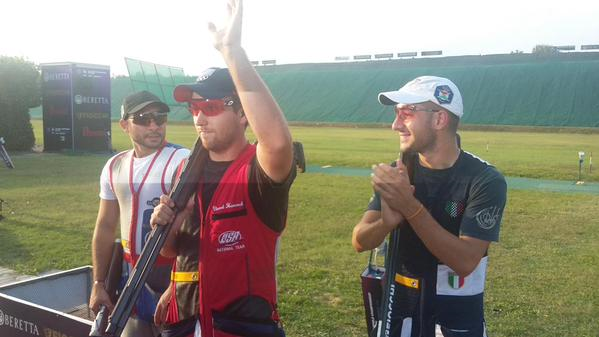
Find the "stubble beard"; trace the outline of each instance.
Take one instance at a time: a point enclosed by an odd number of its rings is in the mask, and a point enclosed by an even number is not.
[[[154,140],[146,139],[150,135],[145,135],[140,137],[136,137],[133,141],[140,146],[145,147],[145,148],[155,150],[160,148],[164,142],[165,140],[165,135],[162,133],[157,133],[158,136],[159,134],[159,141],[157,142]]]
[[[405,153],[409,152],[418,153],[424,153],[429,151],[435,148],[437,141],[437,137],[434,133],[430,132],[426,132],[418,137],[414,137],[414,134],[411,134],[408,142],[400,142],[400,152]]]
[[[222,139],[222,137],[217,137],[214,133],[209,135],[210,137],[203,136],[200,134],[203,146],[208,150],[214,152],[221,152],[226,150],[230,147],[233,142],[232,138],[228,138]]]

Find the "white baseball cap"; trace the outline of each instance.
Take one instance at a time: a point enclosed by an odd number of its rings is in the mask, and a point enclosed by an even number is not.
[[[463,112],[463,106],[462,97],[458,88],[453,82],[445,78],[433,76],[421,76],[409,82],[396,91],[385,92],[379,93],[378,98],[379,102],[384,105],[409,104],[423,103],[429,101],[434,103],[449,111],[461,119]]]

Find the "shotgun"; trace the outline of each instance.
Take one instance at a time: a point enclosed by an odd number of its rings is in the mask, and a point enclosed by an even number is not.
[[[129,318],[135,303],[139,295],[166,240],[172,226],[172,222],[164,226],[156,226],[151,232],[135,266],[134,266],[110,317],[108,325],[106,329],[105,336],[116,337],[120,336]],[[169,196],[175,204],[175,212],[178,213],[184,209],[189,199],[194,193],[202,171],[205,162],[208,157],[208,152],[203,146],[198,136],[189,158],[185,164],[180,176],[175,182]]]
[[[123,250],[121,240],[117,239],[114,243],[109,268],[105,282],[105,287],[113,304],[117,300],[118,296],[117,292],[122,272],[122,260]],[[107,325],[109,313],[107,306],[101,305],[98,313],[96,316],[89,335],[91,337],[102,337]]]
[[[398,258],[399,238],[400,232],[399,227],[390,232],[385,259],[385,273],[383,277],[384,283],[383,294],[382,307],[380,311],[380,315],[377,328],[376,336],[381,337],[386,337],[391,335],[391,318],[393,315],[393,302],[395,295],[396,284],[395,281],[395,276],[398,271]],[[406,165],[410,182],[413,183],[414,165],[417,158],[417,154],[411,153],[401,153],[401,159],[404,165]]]

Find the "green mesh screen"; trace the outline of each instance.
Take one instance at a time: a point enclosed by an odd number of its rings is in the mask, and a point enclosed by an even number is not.
[[[358,123],[374,123],[391,122],[393,118],[392,110],[379,104],[376,99],[379,92],[395,90],[413,78],[424,75],[435,75],[450,78],[461,90],[464,102],[464,116],[462,122],[468,124],[516,125],[585,127],[599,127],[599,100],[595,97],[599,89],[599,53],[573,53],[543,58],[529,54],[476,56],[319,64],[280,65],[258,68],[290,121]]]
[[[257,68],[290,121],[344,123],[390,123],[393,117],[391,110],[380,105],[376,99],[379,92],[394,90],[415,77],[425,75],[434,75],[448,77],[457,84],[463,95],[465,112],[462,122],[469,124],[512,125],[568,127],[599,127],[599,101],[596,97],[599,90],[599,53],[595,52],[565,53],[552,57],[540,57],[528,54],[471,56],[356,62],[262,66]],[[189,120],[190,116],[184,107],[175,103],[171,93],[177,84],[194,82],[194,77],[186,76],[181,68],[169,67],[126,58],[129,77],[112,77],[112,119],[119,119],[121,100],[132,91],[148,90],[160,97],[172,108],[171,120]],[[41,107],[30,110],[33,117],[41,117]]]
[[[169,119],[174,120],[187,120],[191,118],[185,106],[176,102],[173,97],[173,92],[176,85],[190,82],[189,77],[186,77],[182,68],[171,67],[128,58],[125,58],[130,77],[132,87],[133,91],[147,90],[155,94],[170,107],[171,111],[169,115]]]

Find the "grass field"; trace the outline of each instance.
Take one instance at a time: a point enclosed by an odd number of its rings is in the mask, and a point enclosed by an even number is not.
[[[599,336],[599,216],[599,196],[509,190],[500,243],[491,246],[486,295],[486,311],[490,336]],[[280,309],[289,336],[366,336],[359,277],[366,264],[367,255],[355,253],[351,247],[351,230],[362,214],[371,192],[368,178],[332,176],[308,173],[299,175],[292,189],[288,225],[283,237],[279,267]],[[96,214],[99,173],[107,155],[49,154],[26,153],[12,155],[17,170],[0,169],[0,198],[7,201],[2,213],[6,218],[0,222],[0,266],[12,268],[25,273],[35,273],[50,269],[67,269],[90,263],[90,241]],[[569,180],[575,180],[578,174],[577,155],[578,150],[599,152],[599,135],[463,131],[462,136],[464,148],[492,162],[507,175]],[[309,164],[361,167],[368,167],[373,163],[393,160],[397,151],[397,137],[388,129],[368,129],[292,127],[295,140],[303,142]],[[188,146],[192,144],[195,136],[190,125],[170,125],[168,140]],[[113,145],[120,150],[130,146],[127,139],[115,127]],[[42,140],[40,122],[34,121],[37,140]],[[586,172],[585,180],[598,181],[599,175]]]

